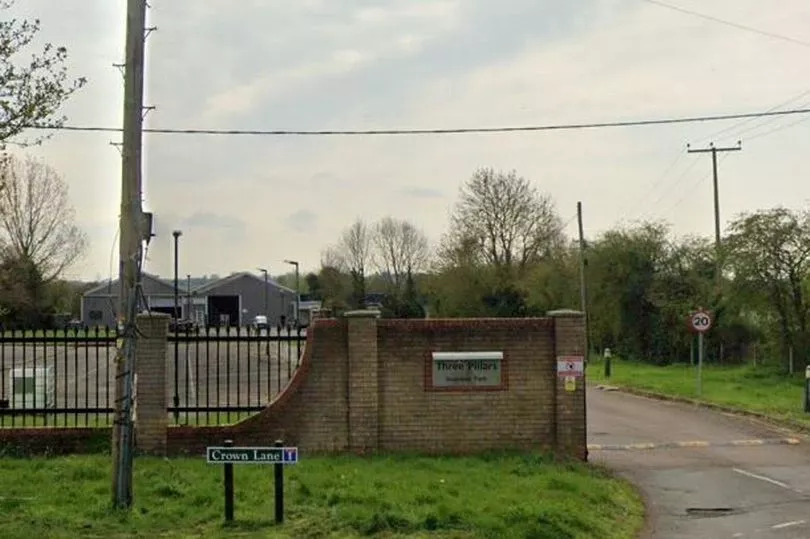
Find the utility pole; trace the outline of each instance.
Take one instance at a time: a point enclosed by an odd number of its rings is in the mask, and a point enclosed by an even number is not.
[[[142,241],[151,237],[151,224],[142,210],[141,199],[141,177],[144,71],[144,61],[146,5],[145,0],[127,0],[127,10],[124,87],[121,199],[119,230],[119,347],[116,359],[115,409],[112,440],[113,474],[112,490],[114,508],[127,509],[132,505],[132,476],[134,443],[133,402],[134,369],[137,335],[135,324],[138,302],[137,290],[142,256]]]
[[[694,149],[687,143],[687,153],[711,153],[712,161],[713,189],[714,214],[715,236],[715,293],[716,301],[719,302],[722,292],[722,264],[720,210],[719,193],[718,168],[717,153],[722,152],[741,151],[741,141],[738,141],[736,146],[726,147],[717,147],[711,142],[708,148]],[[718,360],[722,360],[722,342],[719,346]]]
[[[585,253],[585,243],[583,227],[582,202],[577,202],[577,212],[579,243],[580,282],[581,309],[584,315],[585,329],[585,360],[589,361],[590,349],[589,318],[588,310],[586,270],[587,263]]]
[[[737,146],[729,147],[716,147],[712,142],[708,148],[694,149],[687,143],[687,153],[711,153],[712,159],[713,183],[714,212],[715,228],[716,266],[716,274],[715,276],[719,294],[720,290],[721,276],[721,255],[720,250],[721,246],[719,188],[718,177],[718,171],[717,152],[741,151],[741,142],[738,141]]]

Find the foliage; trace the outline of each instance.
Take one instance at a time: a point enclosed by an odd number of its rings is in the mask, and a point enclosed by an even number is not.
[[[22,160],[8,155],[0,164],[0,179],[5,187],[0,192],[0,277],[3,293],[0,297],[0,320],[5,324],[28,325],[32,328],[50,324],[50,317],[57,311],[77,312],[75,296],[59,279],[63,272],[82,255],[86,247],[86,236],[75,223],[75,213],[69,201],[67,185],[55,171],[43,163],[32,159]]]
[[[30,49],[40,29],[40,20],[29,21],[7,17],[0,21],[0,60],[2,64],[0,71],[0,88],[4,97],[0,102],[0,145],[13,141],[18,144],[28,144],[41,142],[43,136],[20,140],[20,135],[30,126],[58,127],[64,124],[65,118],[58,115],[58,111],[71,95],[85,84],[85,78],[72,79],[68,76],[65,64],[67,57],[67,48],[46,43],[40,52],[30,53]],[[8,9],[14,2],[10,0],[1,0],[0,10]]]

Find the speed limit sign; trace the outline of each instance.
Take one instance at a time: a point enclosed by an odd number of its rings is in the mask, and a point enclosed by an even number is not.
[[[690,322],[691,328],[698,333],[702,333],[708,331],[712,325],[712,315],[707,311],[700,310],[690,315]]]

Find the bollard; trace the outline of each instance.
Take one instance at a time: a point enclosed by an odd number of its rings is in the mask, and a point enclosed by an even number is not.
[[[279,524],[283,523],[284,517],[284,487],[283,472],[284,465],[282,461],[280,461],[274,464],[274,484],[275,490],[274,494],[275,502],[275,522]],[[277,440],[274,445],[278,448],[282,448],[284,444],[282,440]]]
[[[603,353],[604,359],[604,374],[605,378],[610,378],[611,374],[611,364],[612,352],[610,348],[605,348]]]
[[[807,365],[805,373],[805,382],[804,409],[805,413],[810,413],[810,366]]]
[[[224,484],[225,506],[225,522],[232,522],[234,518],[234,491],[233,468],[233,463],[226,463],[223,465],[224,473]],[[225,447],[233,447],[233,440],[227,440],[223,443]]]

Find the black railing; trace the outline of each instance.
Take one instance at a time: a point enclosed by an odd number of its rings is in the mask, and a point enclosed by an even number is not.
[[[196,329],[183,333],[169,334],[168,361],[169,390],[167,410],[174,424],[197,425],[231,423],[263,409],[286,385],[298,368],[306,337],[305,330],[285,328],[256,329],[248,327],[238,328],[225,328],[214,327]]]
[[[69,426],[95,426],[110,425],[113,412],[116,334],[114,329],[94,328],[89,330],[73,329],[49,331],[37,330],[14,330],[0,331],[0,427]]]

